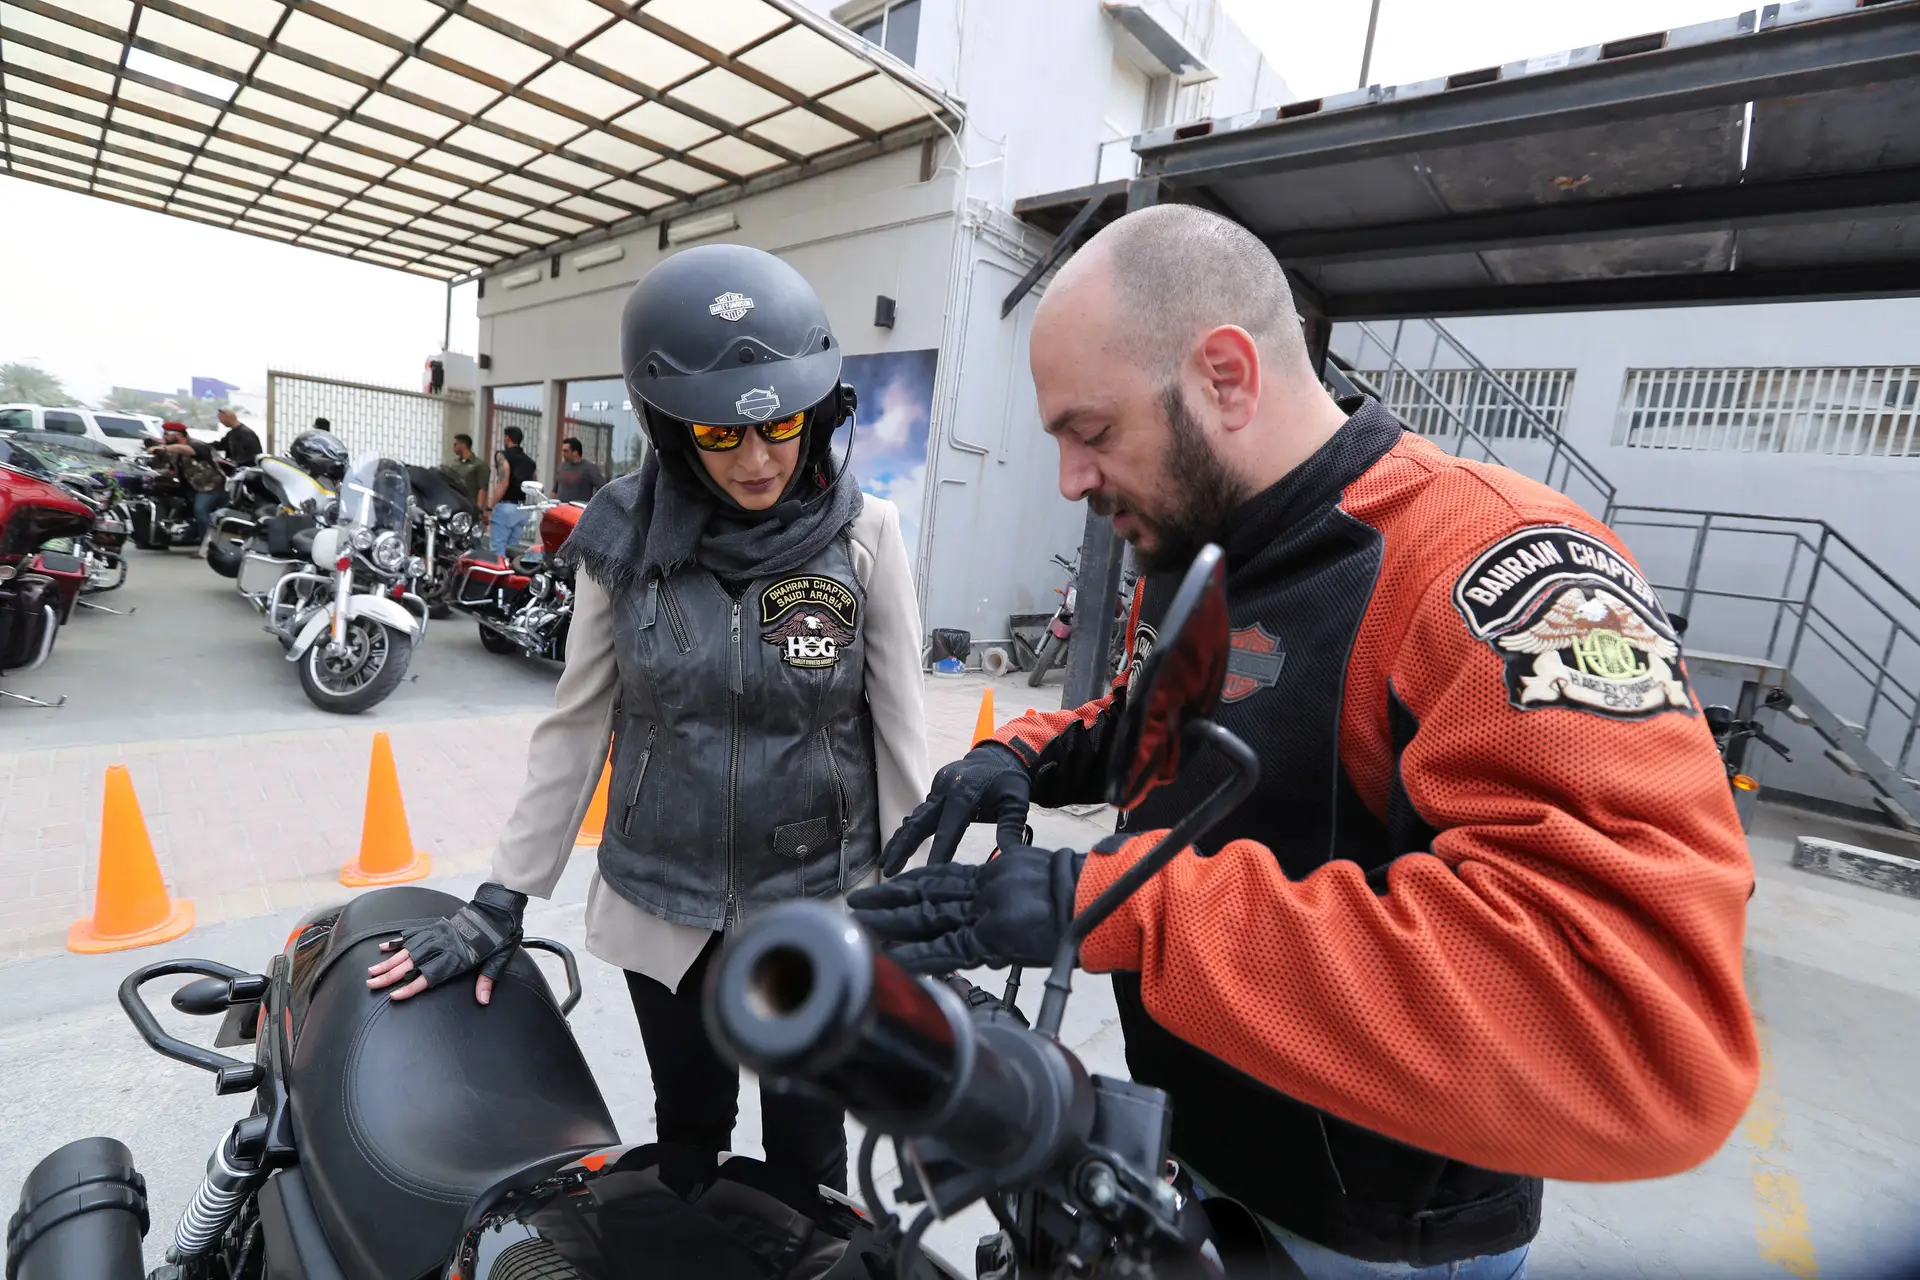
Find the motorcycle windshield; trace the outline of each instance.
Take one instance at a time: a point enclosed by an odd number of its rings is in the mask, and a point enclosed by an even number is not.
[[[341,491],[341,518],[343,522],[379,531],[390,530],[406,532],[410,485],[406,467],[397,461],[372,454],[356,457],[348,469]]]

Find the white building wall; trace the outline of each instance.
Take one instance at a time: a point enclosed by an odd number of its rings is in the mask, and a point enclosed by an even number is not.
[[[1493,367],[1571,367],[1577,370],[1565,428],[1570,441],[1616,483],[1623,504],[1735,510],[1826,519],[1908,586],[1920,592],[1920,458],[1848,457],[1631,448],[1613,441],[1626,370],[1639,367],[1834,366],[1920,364],[1920,300],[1878,300],[1475,318],[1448,321],[1446,326],[1484,361]]]
[[[1049,557],[1078,553],[1085,508],[1058,495],[1056,449],[1040,428],[1028,366],[1027,337],[1038,289],[1004,320],[1000,301],[1045,248],[1047,237],[1011,219],[1013,199],[1095,182],[1116,57],[1140,57],[1095,0],[923,0],[914,69],[963,104],[968,115],[958,150],[946,139],[937,146],[933,179],[921,181],[922,151],[917,147],[734,203],[741,227],[722,238],[779,253],[814,282],[848,355],[933,348],[939,351],[915,559],[927,626],[966,628],[981,642],[1006,637],[1008,614],[1051,611],[1059,574]],[[563,247],[561,275],[508,291],[491,278],[479,303],[481,348],[493,365],[479,376],[485,387],[544,382],[550,417],[561,381],[618,375],[618,316],[633,283],[664,256],[652,227],[619,238],[626,255],[616,263],[577,273]],[[1164,74],[1154,83],[1141,127],[1278,103],[1288,96],[1278,75],[1213,0],[1154,0],[1221,75],[1207,84],[1178,88]],[[876,6],[805,0],[815,10],[853,22]],[[874,299],[882,293],[897,300],[893,330],[873,326]]]

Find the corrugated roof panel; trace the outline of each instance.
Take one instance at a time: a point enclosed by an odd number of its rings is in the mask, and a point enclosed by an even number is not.
[[[104,61],[119,62],[123,43],[93,33],[85,29],[26,10],[12,4],[0,3],[0,28],[17,32],[24,36],[35,37]]]
[[[725,69],[714,67],[675,88],[672,96],[678,100],[738,126],[788,107],[786,99]]]
[[[797,107],[755,123],[749,132],[802,155],[815,155],[856,141],[855,135],[817,114],[802,107]]]
[[[610,119],[640,102],[640,95],[570,64],[557,63],[534,77],[525,87],[530,91],[563,103],[602,120]]]
[[[373,93],[356,106],[356,114],[389,125],[395,126],[410,133],[435,139],[442,138],[459,126],[460,122],[452,117],[428,110],[384,93]]]
[[[572,46],[592,32],[617,18],[605,9],[586,0],[471,0],[471,7],[489,13],[548,41],[565,46]]]
[[[584,189],[589,189],[605,181],[609,175],[598,169],[557,156],[548,155],[538,157],[528,163],[526,169],[531,173]]]
[[[114,26],[123,31],[127,29],[132,17],[132,0],[65,0],[63,7],[74,13],[97,22]],[[221,0],[232,4],[235,0]],[[273,0],[263,0],[272,5]]]
[[[594,131],[569,141],[564,148],[568,151],[610,164],[623,171],[630,172],[661,158],[658,153],[604,132]]]
[[[738,62],[767,74],[803,94],[811,96],[837,87],[872,72],[872,64],[806,28],[797,26],[775,36],[740,56]]]
[[[647,17],[662,22],[723,53],[731,55],[747,45],[788,24],[789,17],[761,0],[649,0],[641,9]]]
[[[487,85],[428,62],[415,56],[402,62],[388,78],[388,83],[435,103],[442,104],[462,113],[475,113],[501,97],[499,91]]]
[[[780,156],[730,136],[724,136],[693,150],[690,154],[694,157],[725,169],[733,173],[750,176],[779,167],[783,162]]]
[[[137,36],[166,46],[171,50],[214,63],[236,74],[244,74],[259,55],[259,50],[247,43],[149,8],[141,11],[135,30]]]
[[[474,126],[466,126],[445,139],[447,145],[483,155],[509,168],[522,165],[541,152],[535,147]]]
[[[724,180],[705,171],[674,160],[667,160],[641,171],[640,176],[674,190],[688,194],[697,194],[722,185]]]
[[[692,147],[719,135],[719,130],[660,104],[649,102],[617,119],[614,123],[630,132],[641,135],[670,148]]]
[[[82,134],[97,141],[101,135],[102,125],[93,122],[77,120],[62,114],[42,109],[15,101],[9,101],[5,106],[5,112],[10,122],[17,126],[21,121],[40,123]]]
[[[259,36],[270,36],[288,7],[279,0],[196,0],[194,7],[197,11],[222,22],[245,29]],[[83,11],[84,6],[74,0],[61,0],[68,7]]]
[[[41,73],[72,84],[104,93],[111,92],[114,86],[113,75],[25,45],[18,40],[6,40],[4,31],[0,31],[0,61]],[[132,81],[127,81],[130,87],[145,88]]]
[[[632,23],[622,22],[579,47],[579,53],[651,88],[662,89],[696,73],[708,64],[698,55]]]
[[[533,202],[537,205],[552,203],[564,198],[570,193],[563,189],[549,184],[535,181],[520,173],[513,173],[502,176],[493,185],[498,189]]]
[[[326,112],[249,85],[239,90],[234,99],[234,105],[316,133],[323,132],[333,123],[335,117]]]
[[[520,133],[529,135],[551,145],[556,145],[586,131],[589,126],[570,118],[515,98],[503,98],[481,115],[483,119]]]
[[[624,179],[619,179],[596,188],[595,194],[613,198],[640,209],[653,209],[667,203],[670,197],[655,189]]]
[[[550,60],[545,53],[456,14],[442,24],[425,42],[425,47],[503,81],[517,84]]]
[[[403,54],[388,45],[295,9],[288,17],[280,36],[283,47],[293,48],[369,77],[381,77],[395,65]]]
[[[876,130],[890,129],[933,116],[935,108],[932,102],[895,80],[877,75],[826,95],[820,99],[822,104]]]
[[[325,10],[337,13],[400,37],[410,43],[418,40],[433,24],[446,16],[447,10],[427,0],[323,0],[323,4],[309,0],[303,7],[317,11]]]

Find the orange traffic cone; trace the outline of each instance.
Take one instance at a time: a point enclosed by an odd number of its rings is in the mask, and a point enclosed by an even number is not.
[[[973,739],[975,745],[992,738],[996,728],[992,687],[987,687],[984,692],[976,723]]]
[[[611,773],[611,753],[605,764],[596,790],[575,842],[576,847],[597,847],[602,841],[609,804]]]
[[[187,932],[195,921],[193,904],[169,899],[128,772],[123,765],[110,766],[106,772],[99,867],[94,914],[71,925],[67,942],[68,950],[90,955],[167,942]]]
[[[340,883],[353,887],[397,884],[422,879],[431,873],[431,857],[424,851],[417,851],[412,844],[388,735],[378,731],[374,736],[359,855],[342,869]]]

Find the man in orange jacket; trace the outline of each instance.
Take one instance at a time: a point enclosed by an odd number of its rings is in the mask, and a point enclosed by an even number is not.
[[[931,835],[941,864],[969,819],[1016,826],[1029,800],[1049,807],[1101,798],[1115,720],[1183,568],[1207,540],[1226,548],[1233,652],[1218,718],[1260,755],[1261,788],[1196,850],[1181,855],[1085,941],[1080,964],[1113,974],[1133,1076],[1172,1095],[1175,1151],[1203,1190],[1236,1198],[1260,1216],[1306,1275],[1516,1277],[1539,1225],[1542,1179],[1621,1180],[1671,1175],[1703,1161],[1730,1135],[1755,1087],[1758,1053],[1741,979],[1744,908],[1753,872],[1722,769],[1659,600],[1614,534],[1564,496],[1503,468],[1461,461],[1412,434],[1373,400],[1334,403],[1310,369],[1284,271],[1244,227],[1187,205],[1131,213],[1089,241],[1048,290],[1033,325],[1032,364],[1043,419],[1059,445],[1062,494],[1111,517],[1145,569],[1130,628],[1131,665],[1108,695],[1078,710],[1021,716],[946,770],[885,852],[891,874]],[[1046,964],[1070,914],[1092,900],[1219,781],[1204,759],[1125,816],[1121,832],[1073,861],[1016,845],[981,866],[931,865],[852,896],[862,921],[907,965],[928,972],[1005,963]]]

